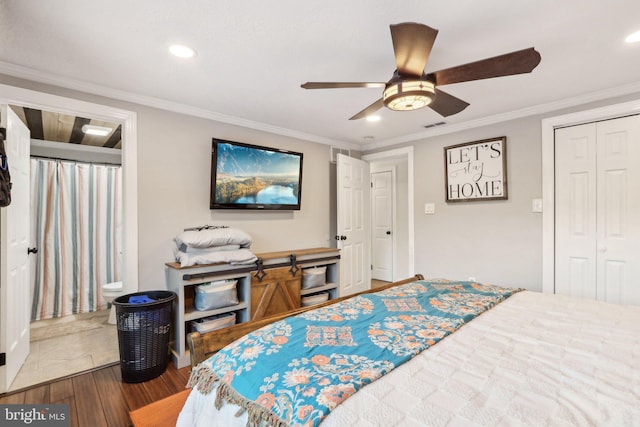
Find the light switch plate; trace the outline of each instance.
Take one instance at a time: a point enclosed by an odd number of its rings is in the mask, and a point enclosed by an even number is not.
[[[532,212],[539,213],[543,211],[543,206],[542,199],[533,199],[532,202]]]
[[[435,204],[433,203],[425,203],[425,214],[435,214]]]

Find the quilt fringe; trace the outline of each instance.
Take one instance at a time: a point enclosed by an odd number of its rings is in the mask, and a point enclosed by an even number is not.
[[[219,410],[223,403],[234,404],[241,408],[235,415],[240,416],[245,410],[248,414],[248,418],[246,427],[260,427],[264,426],[277,427],[290,427],[288,423],[284,421],[274,414],[258,404],[245,398],[238,393],[228,384],[220,380],[219,376],[207,366],[203,365],[198,365],[192,371],[187,386],[189,388],[195,388],[203,394],[209,394],[218,382],[218,387],[216,391],[215,407]]]
[[[203,365],[198,365],[193,369],[191,373],[187,384],[187,388],[195,388],[203,394],[207,394],[211,392],[217,381],[219,381],[219,377],[215,373],[215,372],[208,367]]]

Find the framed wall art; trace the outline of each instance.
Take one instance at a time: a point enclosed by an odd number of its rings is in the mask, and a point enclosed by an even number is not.
[[[499,137],[444,147],[445,173],[445,184],[446,202],[484,201],[489,200],[505,200],[509,197],[507,192],[506,155],[506,137]]]

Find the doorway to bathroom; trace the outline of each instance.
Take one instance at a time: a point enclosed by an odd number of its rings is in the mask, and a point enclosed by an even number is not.
[[[9,391],[113,363],[118,361],[117,331],[114,323],[107,323],[108,301],[103,294],[103,284],[122,281],[122,201],[121,124],[17,106],[10,107],[30,130],[30,252],[30,298],[31,302],[29,355],[11,385]]]
[[[100,296],[100,287],[96,286],[92,292],[82,295],[76,293],[76,307],[88,307],[87,295],[91,294],[96,310],[83,313],[77,308],[75,314],[36,322],[31,330],[35,340],[40,342],[38,346],[45,349],[46,359],[22,365],[21,371],[34,373],[34,366],[48,370],[51,377],[45,378],[32,375],[28,383],[14,381],[9,388],[4,388],[1,392],[39,383],[118,361],[117,333],[114,326],[109,327],[105,325],[108,314],[108,310],[101,310],[100,304],[106,309],[106,304]],[[121,133],[121,149],[122,168],[119,193],[123,201],[122,206],[123,215],[119,227],[123,239],[114,258],[121,258],[122,266],[120,276],[124,284],[123,293],[137,291],[137,185],[136,156],[135,113],[114,108],[4,85],[0,85],[3,92],[0,101],[19,107],[25,107],[41,110],[49,109],[80,117],[88,117],[90,121],[114,121]],[[61,359],[66,352],[65,362],[58,364],[72,367],[75,372],[63,372],[46,365],[53,359]],[[63,312],[62,305],[74,307],[74,303],[58,301],[50,311]],[[101,355],[91,353],[92,365],[87,364],[88,359],[82,356],[83,352],[103,350]],[[104,341],[100,334],[102,329],[112,331],[104,346],[98,343]],[[43,345],[44,339],[65,338],[69,341]],[[87,159],[76,159],[65,162],[75,165],[86,166]],[[61,162],[57,156],[39,154],[41,158],[55,162]],[[104,166],[111,161],[99,161],[88,159],[90,164]],[[30,317],[32,313],[31,306],[19,311]],[[90,338],[82,339],[74,334],[88,332]],[[100,262],[105,263],[104,257],[99,255]],[[110,280],[105,277],[94,281]],[[52,271],[50,263],[45,269]],[[106,356],[109,350],[114,356]],[[58,212],[68,213],[64,208]],[[113,275],[111,281],[117,278]],[[86,190],[82,195],[87,196]]]

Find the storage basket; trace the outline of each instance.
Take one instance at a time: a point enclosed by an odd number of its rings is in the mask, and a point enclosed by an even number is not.
[[[325,285],[326,283],[326,265],[321,267],[306,268],[302,270],[302,289],[308,289]]]
[[[195,286],[195,291],[194,306],[196,310],[202,311],[216,309],[239,304],[236,288],[237,280],[220,280],[222,281],[211,282]]]
[[[232,312],[213,316],[211,316],[193,321],[190,322],[192,332],[206,333],[215,330],[232,326],[236,323],[236,312]]]
[[[170,291],[145,291],[121,296],[112,301],[116,308],[116,318],[119,346],[122,380],[129,383],[142,382],[156,377],[163,373],[167,366],[172,316],[172,306],[177,294]],[[153,301],[150,302],[136,303],[129,303],[131,297],[143,297],[146,296]]]
[[[311,295],[306,296],[301,298],[301,305],[304,307],[315,305],[324,302],[328,301],[330,295],[326,292],[322,292],[324,293],[319,293]]]

